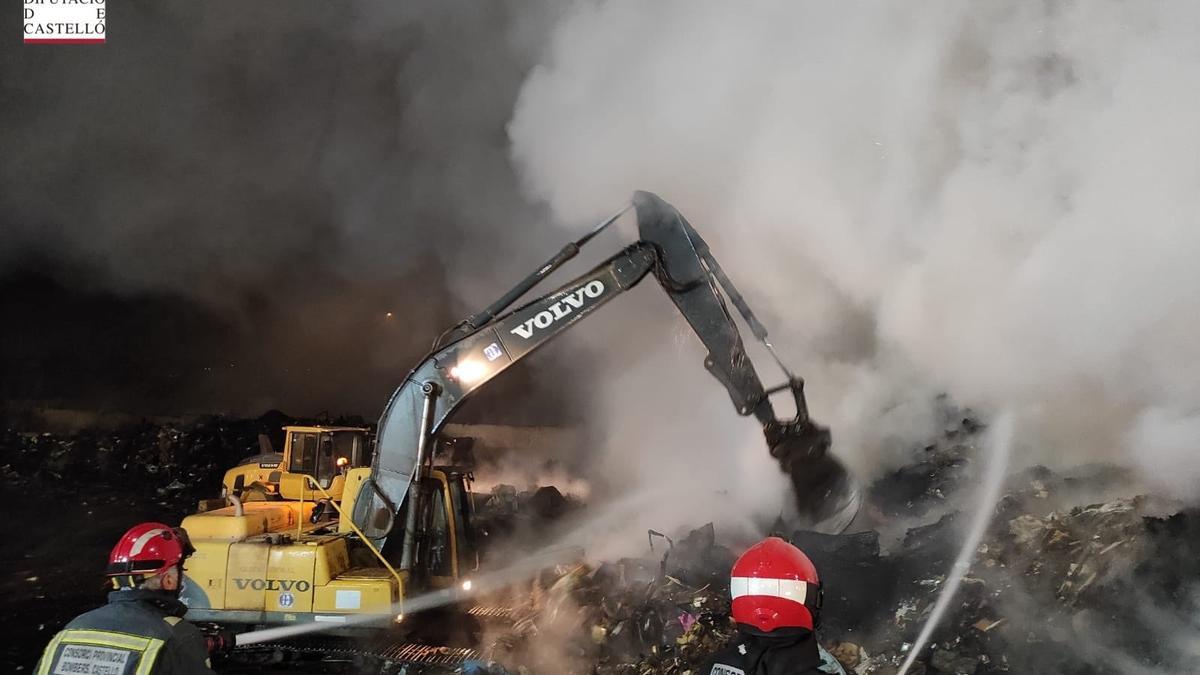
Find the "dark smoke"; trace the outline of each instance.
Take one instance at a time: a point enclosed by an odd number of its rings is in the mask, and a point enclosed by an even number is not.
[[[286,7],[230,2],[193,3],[136,1],[109,6],[108,44],[88,47],[26,46],[7,39],[0,61],[0,290],[3,397],[71,406],[128,408],[136,412],[230,411],[253,414],[273,405],[301,414],[350,411],[373,416],[405,372],[448,324],[491,300],[561,244],[562,231],[550,231],[544,214],[521,197],[509,165],[505,128],[540,29],[530,18],[545,14],[524,3],[290,3]],[[533,381],[526,370],[503,380],[493,391],[525,391]],[[519,417],[521,397],[498,410]]]

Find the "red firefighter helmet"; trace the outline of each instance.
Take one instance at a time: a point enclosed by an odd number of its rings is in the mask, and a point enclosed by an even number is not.
[[[194,551],[184,530],[156,522],[148,522],[134,526],[123,535],[110,553],[106,576],[152,576],[163,573],[172,567],[179,564]]]
[[[735,563],[731,572],[732,617],[739,624],[744,624],[764,632],[769,632],[782,628],[801,628],[814,631],[817,614],[822,604],[823,594],[816,569],[812,562],[800,549],[777,537],[770,537],[749,548]]]

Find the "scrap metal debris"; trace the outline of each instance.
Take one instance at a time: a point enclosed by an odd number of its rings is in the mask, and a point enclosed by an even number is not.
[[[1186,510],[1164,519],[1152,515],[1146,498],[1123,498],[1065,508],[1056,505],[1080,486],[1076,475],[1109,476],[1109,471],[1089,468],[1065,476],[1039,468],[1014,478],[950,612],[911,673],[978,675],[990,673],[1122,673],[1126,662],[1161,666],[1180,662],[1187,654],[1159,635],[1149,622],[1130,624],[1131,602],[1152,601],[1154,610],[1187,622],[1200,574],[1200,555],[1178,556],[1179,537],[1185,535],[1200,549],[1200,518]],[[736,634],[728,618],[727,574],[733,556],[710,524],[675,539],[651,532],[656,555],[575,567],[522,590],[521,620],[509,632],[493,635],[483,652],[512,672],[550,672],[637,675],[689,673]],[[794,532],[790,539],[811,556],[821,571],[827,595],[820,636],[822,643],[851,675],[894,675],[931,609],[956,546],[961,542],[960,515],[953,511],[913,529],[891,550],[884,550],[875,532],[833,536],[809,532]],[[1107,660],[1093,647],[1098,641],[1132,661]],[[947,462],[943,466],[960,472],[963,462]]]
[[[197,500],[213,496],[224,472],[244,458],[258,452],[258,435],[266,433],[281,434],[280,427],[294,420],[276,412],[270,412],[257,419],[239,419],[220,416],[209,416],[184,424],[158,424],[143,422],[111,430],[87,429],[71,434],[27,433],[8,428],[0,429],[0,474],[11,489],[29,485],[40,490],[46,486],[68,488],[83,484],[94,485],[98,500],[119,499],[141,503],[152,502],[171,510],[185,511],[194,507]],[[106,484],[116,488],[106,495]]]
[[[1167,672],[1188,661],[1191,642],[1164,629],[1194,630],[1200,577],[1200,518],[1195,510],[1164,508],[1143,497],[1089,499],[1085,496],[1121,480],[1122,471],[1106,467],[1085,467],[1061,474],[1039,467],[1012,478],[954,604],[912,673],[1059,673],[1122,673],[1132,664]],[[506,622],[485,622],[474,650],[481,659],[458,667],[460,673],[594,673],[600,675],[689,674],[737,633],[729,618],[728,572],[736,555],[711,523],[691,530],[648,533],[643,556],[554,568],[506,593]],[[965,419],[922,453],[922,460],[882,479],[870,492],[880,530],[900,533],[886,538],[874,531],[836,536],[794,531],[788,537],[809,554],[821,572],[826,601],[819,638],[851,675],[893,675],[930,610],[961,540],[959,501],[972,473],[974,424]],[[222,472],[242,457],[259,452],[258,435],[289,419],[233,420],[215,417],[177,425],[142,424],[113,431],[88,431],[67,435],[0,432],[0,473],[6,486],[34,493],[86,480],[95,488],[80,507],[88,512],[113,502],[157,504],[166,511],[190,509],[198,498],[210,496]],[[499,486],[478,498],[479,521],[496,534],[557,519],[581,506],[555,489]],[[37,588],[39,598],[51,589],[31,565],[17,564],[15,580]],[[64,607],[53,614],[55,622],[81,608]]]
[[[1171,670],[1169,664],[1186,663],[1186,644],[1176,645],[1149,622],[1132,619],[1152,611],[1160,622],[1169,618],[1188,624],[1193,615],[1198,566],[1194,554],[1180,553],[1180,545],[1193,549],[1200,521],[1187,509],[1165,519],[1153,516],[1148,497],[1123,498],[1059,509],[1048,504],[1060,494],[1072,494],[1079,486],[1078,478],[1038,468],[1014,479],[969,570],[952,609],[912,672],[981,675],[985,673],[1124,673],[1131,663]],[[910,529],[900,545],[882,555],[847,543],[833,549],[809,533],[797,533],[794,542],[808,550],[832,587],[834,574],[842,576],[827,594],[825,639],[852,640],[865,646],[862,654],[838,645],[835,652],[849,673],[893,675],[932,608],[954,546],[961,541],[960,516],[951,512],[931,524]],[[872,582],[872,574],[841,575],[848,567],[885,574],[888,583]],[[1112,473],[1090,467],[1076,472],[1100,483]]]
[[[699,665],[734,636],[735,629],[728,616],[730,602],[727,577],[732,553],[717,544],[711,523],[668,545],[658,558],[629,558],[592,565],[582,564],[546,573],[529,584],[511,590],[513,626],[487,636],[482,650],[489,660],[509,667],[512,671],[616,674],[684,673]]]

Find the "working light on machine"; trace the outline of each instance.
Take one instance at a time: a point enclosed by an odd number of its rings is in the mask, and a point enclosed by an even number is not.
[[[472,587],[472,581],[468,579],[464,581],[461,585],[463,591],[469,592]]]
[[[348,458],[344,457],[338,457],[336,461],[336,467],[341,468],[348,466],[349,462]]]
[[[466,360],[450,368],[449,374],[451,378],[459,381],[464,384],[470,384],[479,380],[485,373],[487,369],[483,363],[473,360]]]
[[[396,616],[394,620],[395,623],[400,623],[404,620],[404,615],[401,613]]]

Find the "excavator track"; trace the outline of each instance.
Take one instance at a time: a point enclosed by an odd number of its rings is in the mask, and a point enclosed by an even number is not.
[[[466,662],[480,659],[479,652],[470,648],[430,645],[383,638],[366,641],[332,637],[321,637],[265,643],[237,648],[229,660],[229,672],[240,672],[237,668],[260,668],[268,664],[274,672],[294,666],[297,672],[312,672],[306,669],[317,663],[332,666],[339,664],[356,668],[353,672],[406,673],[427,673],[448,672]]]
[[[228,662],[229,668],[219,669],[223,673],[258,672],[257,668],[268,666],[268,672],[311,672],[305,669],[319,665],[327,666],[326,670],[341,672],[348,668],[355,673],[431,673],[450,672],[466,662],[481,660],[478,650],[465,647],[454,647],[410,641],[395,635],[384,634],[373,637],[317,636],[262,643],[238,647]],[[466,609],[464,618],[469,617],[480,624],[495,625],[512,624],[511,608],[501,605],[481,605]]]
[[[506,606],[492,605],[476,605],[467,610],[467,614],[481,621],[491,623],[512,623],[512,609]]]

